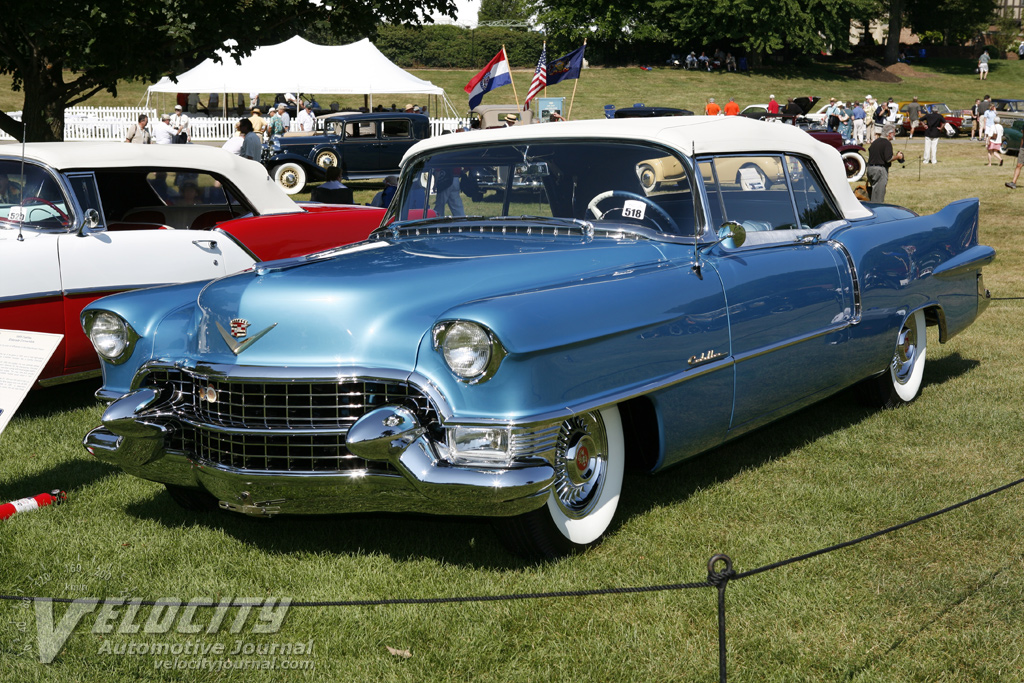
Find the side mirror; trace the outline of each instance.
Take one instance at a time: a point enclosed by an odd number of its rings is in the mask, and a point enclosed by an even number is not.
[[[720,226],[717,232],[718,240],[715,245],[721,244],[728,249],[733,249],[741,247],[745,243],[746,233],[745,228],[739,223],[735,221],[727,221]]]
[[[79,236],[83,235],[88,230],[92,230],[96,229],[100,222],[100,217],[98,211],[94,208],[90,208],[85,211],[82,219],[79,225],[77,232]]]
[[[746,230],[740,223],[733,221],[727,221],[719,227],[717,234],[718,240],[713,244],[706,246],[697,245],[695,249],[695,260],[692,269],[698,277],[702,279],[702,267],[701,254],[712,249],[721,243],[726,249],[734,249],[740,247],[744,244],[746,236]]]

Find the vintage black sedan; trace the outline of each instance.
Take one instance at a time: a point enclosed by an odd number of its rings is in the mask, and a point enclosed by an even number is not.
[[[327,167],[339,166],[345,179],[366,179],[397,175],[402,156],[415,143],[430,136],[429,118],[425,115],[399,112],[358,113],[346,112],[318,118],[315,131],[291,131],[265,145],[262,160],[271,176],[289,195],[302,192],[308,180],[322,180]]]

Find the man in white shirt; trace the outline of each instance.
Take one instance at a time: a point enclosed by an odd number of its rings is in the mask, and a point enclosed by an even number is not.
[[[173,131],[174,137],[172,141],[176,144],[187,144],[189,139],[189,117],[183,113],[181,105],[176,105],[174,115],[170,117],[169,124]]]
[[[315,118],[312,112],[312,106],[311,102],[305,102],[304,109],[297,114],[296,121],[297,129],[306,132],[313,132],[315,129]]]
[[[175,133],[169,122],[170,122],[171,115],[166,113],[162,115],[161,120],[154,124],[152,134],[154,144],[171,144]]]

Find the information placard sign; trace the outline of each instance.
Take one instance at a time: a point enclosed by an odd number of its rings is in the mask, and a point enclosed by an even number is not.
[[[2,433],[63,338],[62,334],[56,334],[0,329],[0,435]]]

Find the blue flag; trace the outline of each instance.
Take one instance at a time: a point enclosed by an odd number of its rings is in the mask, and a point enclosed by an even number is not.
[[[583,65],[585,45],[586,44],[564,56],[547,63],[547,85],[549,86],[564,80],[574,79],[578,79]]]

